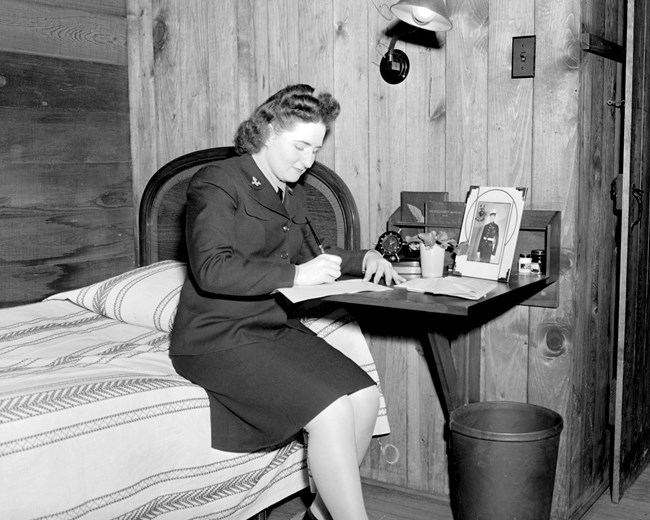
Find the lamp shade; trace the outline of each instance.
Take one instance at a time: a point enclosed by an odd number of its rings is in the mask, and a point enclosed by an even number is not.
[[[445,3],[445,0],[401,0],[390,7],[394,15],[403,21],[413,26],[431,31],[447,31],[452,28],[452,24],[449,19]]]

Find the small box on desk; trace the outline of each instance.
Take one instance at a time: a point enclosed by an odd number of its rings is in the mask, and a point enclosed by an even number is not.
[[[518,262],[520,254],[530,254],[532,250],[539,249],[546,250],[546,262],[545,273],[552,283],[559,279],[560,267],[561,212],[549,210],[524,210],[520,226],[510,277],[512,279],[518,276]],[[446,231],[450,238],[458,239],[462,225],[465,209],[465,202],[436,202],[432,201],[426,203],[425,228]],[[522,305],[557,308],[559,302],[558,283],[553,283],[537,294],[523,302]],[[401,225],[409,225],[402,222]]]

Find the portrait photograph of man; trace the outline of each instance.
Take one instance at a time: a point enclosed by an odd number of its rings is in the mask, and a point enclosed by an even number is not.
[[[493,208],[488,214],[489,221],[483,226],[478,248],[479,261],[484,262],[492,262],[492,257],[496,254],[499,241],[499,226],[495,222],[497,212]]]
[[[468,276],[494,280],[508,280],[513,262],[526,193],[526,188],[506,187],[475,186],[470,189],[466,203],[461,231],[459,237],[459,248],[456,257],[456,270],[464,276]]]
[[[503,234],[501,230],[505,221],[506,223],[509,212],[509,205],[501,203],[492,203],[488,205],[481,205],[477,210],[474,220],[474,224],[470,236],[469,256],[468,260],[477,262],[498,264],[500,262],[501,252],[503,248]]]

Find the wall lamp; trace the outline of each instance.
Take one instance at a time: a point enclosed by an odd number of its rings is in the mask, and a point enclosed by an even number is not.
[[[412,26],[430,31],[448,31],[453,27],[449,18],[444,0],[401,0],[390,7],[393,14],[401,20]],[[390,84],[397,84],[402,82],[408,74],[410,65],[407,55],[402,51],[394,48],[399,37],[407,33],[403,32],[393,35],[387,52],[383,57],[380,63],[380,72],[383,79]],[[412,28],[409,32],[416,30]]]

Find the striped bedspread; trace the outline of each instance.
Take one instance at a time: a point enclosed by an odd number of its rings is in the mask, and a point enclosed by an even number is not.
[[[228,453],[210,449],[208,400],[202,390],[175,374],[168,357],[168,331],[118,321],[67,300],[52,300],[0,311],[0,516],[12,520],[37,519],[135,519],[152,518],[179,519],[246,519],[308,485],[304,446],[296,441],[277,450],[264,450],[249,454]],[[358,327],[342,312],[307,320],[308,325],[333,344],[341,347],[376,379],[376,370]],[[388,433],[386,410],[382,406],[375,433]]]

